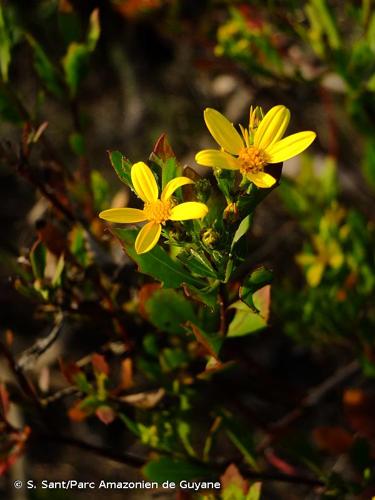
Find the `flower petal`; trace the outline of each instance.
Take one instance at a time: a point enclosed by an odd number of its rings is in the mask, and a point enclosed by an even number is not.
[[[254,135],[254,145],[261,149],[265,149],[279,140],[284,134],[289,123],[290,117],[290,113],[289,109],[282,105],[278,105],[269,110],[261,121],[259,126]]]
[[[228,152],[236,155],[244,147],[244,143],[240,135],[229,120],[219,112],[216,110],[208,107],[204,112],[204,120],[212,136],[221,147]]]
[[[311,131],[303,131],[289,136],[271,145],[266,151],[269,157],[269,163],[277,163],[285,161],[297,155],[309,147],[316,137],[316,133]]]
[[[150,168],[143,162],[138,162],[132,166],[131,171],[131,175],[132,183],[137,194],[144,202],[150,202],[158,200],[158,187],[154,176]]]
[[[132,208],[113,208],[111,209],[105,210],[99,213],[99,217],[105,220],[110,222],[125,223],[133,223],[142,222],[146,220],[143,210],[136,209]]]
[[[276,179],[269,174],[264,172],[259,172],[255,174],[249,173],[246,177],[258,187],[263,188],[268,188],[272,187],[276,182]]]
[[[181,176],[173,179],[167,183],[163,190],[161,194],[161,200],[165,201],[169,199],[176,190],[180,187],[184,185],[190,184],[194,184],[194,182],[191,178]]]
[[[146,253],[152,249],[157,243],[160,237],[161,231],[161,224],[156,223],[152,221],[146,224],[139,232],[136,239],[135,244],[135,249],[138,254]]]
[[[195,159],[196,162],[201,165],[223,169],[238,170],[239,166],[238,160],[224,151],[212,150],[202,150],[196,154]]]
[[[198,202],[186,202],[178,205],[172,208],[170,217],[169,218],[170,220],[179,221],[185,220],[202,218],[208,213],[208,209],[206,205],[202,203]]]

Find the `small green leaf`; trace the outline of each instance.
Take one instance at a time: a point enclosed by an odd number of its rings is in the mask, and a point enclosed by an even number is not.
[[[73,152],[78,156],[84,156],[86,151],[85,141],[83,136],[82,134],[77,132],[73,132],[69,137],[69,144]]]
[[[55,287],[60,285],[61,281],[61,276],[65,266],[65,263],[64,254],[61,254],[61,255],[57,263],[54,275],[52,281],[52,286],[54,286]]]
[[[99,212],[104,209],[108,205],[109,199],[109,187],[108,183],[101,173],[97,170],[91,170],[91,186],[94,199],[94,204],[95,210]]]
[[[4,10],[1,2],[0,4],[0,70],[1,76],[4,82],[8,82],[8,73],[9,67],[11,60],[11,49],[12,43],[9,31],[8,24],[7,20],[5,19]]]
[[[177,257],[191,272],[201,277],[219,279],[219,275],[213,268],[210,262],[204,254],[199,252],[192,248],[189,248],[184,251],[179,253]]]
[[[210,333],[206,332],[201,328],[194,324],[190,322],[185,325],[187,330],[192,332],[196,339],[207,351],[207,353],[217,360],[218,360],[218,355],[220,351],[221,347],[223,343],[223,337],[218,333]]]
[[[246,499],[247,500],[260,500],[261,490],[262,484],[259,482],[255,482],[250,488],[247,494]]]
[[[130,162],[123,156],[121,152],[117,151],[110,151],[108,152],[111,164],[120,180],[129,187],[133,189],[131,178],[131,170],[132,166]]]
[[[140,255],[135,252],[134,244],[138,231],[134,229],[112,229],[113,234],[117,236],[123,245],[124,249],[133,261],[137,263],[141,272],[149,275],[163,283],[165,288],[177,288],[184,284],[191,285],[198,288],[202,288],[205,284],[195,278],[186,270],[182,266],[179,262],[174,260],[168,255],[166,251],[159,246],[154,247],[151,251]]]
[[[62,98],[64,94],[64,91],[58,71],[45,52],[41,45],[30,35],[26,33],[26,39],[33,50],[34,62],[34,67],[36,72],[47,90],[57,98]]]
[[[67,52],[62,61],[65,74],[65,79],[70,91],[71,96],[74,97],[76,94],[80,84],[87,72],[90,53],[89,48],[84,44],[73,42],[68,46]]]
[[[210,474],[210,470],[206,467],[204,465],[192,463],[188,461],[180,459],[176,459],[169,457],[160,457],[160,458],[152,460],[143,468],[144,475],[151,481],[155,481],[161,483],[168,480],[174,482],[178,482],[182,480],[188,480],[204,478],[205,480]]]
[[[234,235],[231,246],[231,250],[233,249],[235,245],[249,230],[251,226],[252,220],[252,214],[249,214],[242,220]]]
[[[96,47],[100,34],[101,29],[100,26],[99,13],[99,9],[97,8],[92,11],[92,12],[90,16],[89,24],[89,28],[87,38],[87,46],[90,51],[93,51]]]
[[[239,292],[240,298],[245,304],[251,308],[256,311],[253,299],[253,294],[258,290],[262,288],[266,285],[271,283],[273,275],[271,271],[267,269],[263,266],[262,266],[252,272],[244,281],[242,286]]]
[[[43,279],[46,265],[46,255],[47,251],[46,248],[41,241],[38,240],[33,246],[30,252],[30,259],[34,275],[36,279]]]
[[[238,337],[248,335],[259,331],[263,329],[267,326],[267,321],[259,314],[250,309],[247,305],[240,301],[238,301],[233,304],[230,307],[235,309],[236,311],[235,315],[229,325],[227,337]]]

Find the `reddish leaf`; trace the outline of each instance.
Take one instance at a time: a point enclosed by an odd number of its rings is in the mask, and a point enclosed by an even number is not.
[[[65,364],[61,359],[59,360],[60,368],[61,372],[70,384],[75,384],[75,378],[77,374],[81,372],[81,370],[75,363],[71,363]]]
[[[165,161],[169,158],[175,158],[175,154],[172,148],[169,143],[169,142],[165,133],[163,133],[158,139],[155,144],[153,151],[153,153],[164,161]]]
[[[68,415],[71,420],[75,422],[81,422],[85,420],[88,416],[88,414],[80,408],[81,401],[79,401],[73,405],[68,411]]]
[[[341,454],[347,452],[351,446],[353,442],[353,438],[351,434],[347,431],[341,427],[327,426],[321,426],[323,427],[318,427],[313,430],[313,439],[317,447],[334,455]]]
[[[96,353],[92,354],[91,362],[95,372],[99,373],[103,373],[108,376],[110,371],[109,366],[104,356]]]
[[[111,407],[103,405],[98,408],[97,408],[96,412],[95,412],[100,421],[106,425],[108,425],[113,422],[116,417],[116,415],[114,411]]]
[[[224,473],[220,478],[222,487],[225,490],[228,486],[235,485],[242,491],[245,496],[249,488],[249,482],[243,478],[240,472],[235,464],[230,464],[227,468]]]
[[[127,358],[122,361],[121,366],[121,388],[125,389],[126,390],[132,387],[133,385],[133,364],[131,358]]]
[[[146,304],[147,302],[154,293],[162,287],[159,283],[150,283],[141,287],[138,294],[139,306],[139,311],[142,317],[148,320],[148,316],[146,308]]]

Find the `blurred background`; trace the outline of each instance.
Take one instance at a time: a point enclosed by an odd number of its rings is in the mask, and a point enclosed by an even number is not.
[[[14,479],[131,479],[143,477],[140,471],[151,448],[172,449],[176,431],[186,454],[192,458],[220,419],[225,430],[212,451],[220,463],[244,461],[253,472],[266,469],[270,474],[302,477],[300,481],[261,479],[263,499],[369,498],[374,495],[375,363],[374,341],[375,37],[375,12],[371,0],[247,1],[212,0],[0,1],[0,230],[0,336],[1,340],[0,489],[5,499],[101,498],[100,492],[18,491],[11,486]],[[292,111],[288,134],[301,130],[316,130],[317,139],[306,153],[284,164],[281,183],[258,207],[249,239],[248,268],[265,263],[274,273],[268,320],[230,339],[223,352],[223,362],[237,361],[209,379],[176,389],[198,371],[198,362],[183,340],[154,338],[162,328],[146,306],[153,281],[136,275],[133,265],[96,215],[104,208],[127,205],[131,194],[118,180],[107,152],[120,151],[132,162],[147,160],[161,134],[165,133],[180,163],[207,177],[212,173],[193,162],[196,151],[214,145],[203,121],[203,109],[213,106],[235,123],[248,124],[250,105],[260,105],[265,110],[282,103]],[[87,384],[94,384],[99,393],[103,374],[118,390],[111,395],[126,408],[116,420],[110,407],[98,404]],[[242,500],[248,479],[239,466],[224,482],[237,481],[241,489],[221,498]],[[153,498],[153,492],[126,492],[128,498]],[[223,408],[208,422],[205,416],[220,404]],[[156,492],[160,498],[175,498],[176,492]],[[247,444],[238,445],[238,434],[248,436]],[[107,492],[107,498],[120,498],[124,492]],[[92,397],[83,410],[82,393]],[[189,493],[178,493],[180,499],[190,498]],[[164,389],[156,383],[162,374]]]

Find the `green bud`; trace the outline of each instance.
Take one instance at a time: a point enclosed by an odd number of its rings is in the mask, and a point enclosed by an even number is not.
[[[210,182],[206,179],[205,178],[201,178],[195,182],[195,191],[197,198],[199,201],[204,203],[209,199],[211,192],[211,186]]]
[[[205,246],[209,247],[210,248],[214,248],[219,241],[220,239],[220,234],[212,228],[207,228],[209,229],[204,230],[201,235],[201,239]]]

